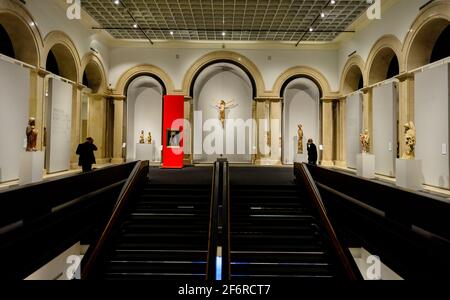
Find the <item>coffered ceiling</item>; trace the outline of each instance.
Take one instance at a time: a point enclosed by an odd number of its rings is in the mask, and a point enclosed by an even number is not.
[[[151,41],[172,40],[195,41],[255,41],[304,42],[331,42],[371,6],[366,0],[335,0],[334,4],[329,0],[120,0],[81,0],[83,9],[101,25],[95,29],[105,30],[117,39],[147,39]]]

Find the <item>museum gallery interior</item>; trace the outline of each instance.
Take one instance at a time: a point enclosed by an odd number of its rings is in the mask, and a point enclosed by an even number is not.
[[[0,0],[0,278],[12,280],[141,280],[164,279],[216,281],[288,278],[298,280],[416,280],[449,279],[450,259],[450,0],[259,0]]]

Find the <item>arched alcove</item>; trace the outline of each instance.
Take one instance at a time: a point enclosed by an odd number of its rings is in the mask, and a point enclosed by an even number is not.
[[[56,75],[63,77],[72,81],[76,82],[78,81],[77,70],[77,61],[68,47],[63,44],[55,44],[49,51],[46,61],[46,69]]]
[[[12,13],[6,12],[0,12],[0,53],[9,56],[13,58],[35,66],[39,65],[39,51],[35,36],[29,24],[25,22],[22,18]],[[35,27],[34,22],[30,22]]]
[[[449,37],[448,28],[450,23],[448,19],[440,18],[432,18],[424,23],[415,26],[410,32],[410,36],[408,36],[406,45],[409,45],[406,56],[407,68],[408,70],[412,70],[448,56],[448,47],[449,41],[444,39]]]
[[[96,93],[99,92],[104,80],[104,76],[102,73],[101,67],[95,62],[94,61],[90,61],[86,66],[84,70],[83,75],[82,83],[90,89],[91,89],[92,93]]]
[[[207,54],[198,59],[188,70],[184,77],[183,84],[183,94],[193,96],[193,89],[198,76],[208,67],[216,64],[223,63],[233,64],[234,65],[246,73],[246,76],[250,79],[253,89],[253,98],[264,94],[265,90],[264,80],[257,66],[248,58],[238,53],[230,51],[215,51]]]
[[[439,36],[433,48],[432,53],[430,59],[430,63],[446,58],[450,56],[450,25],[447,25],[447,26],[444,30]]]
[[[321,90],[319,86],[316,82],[308,78],[294,78],[286,82],[282,92],[282,96],[284,100],[283,111],[283,164],[291,164],[294,162],[307,162],[307,140],[311,138],[317,144],[319,144],[320,132],[320,110],[319,110]],[[302,143],[298,144],[298,125],[302,125],[303,136]]]
[[[363,81],[363,77],[362,73],[361,68],[356,65],[352,65],[354,66],[351,66],[346,74],[344,81],[343,92],[344,94],[348,94],[363,88],[364,84]]]
[[[386,47],[379,50],[373,59],[369,72],[369,85],[377,83],[393,77],[399,74],[399,63],[398,58],[395,52],[390,48]]]
[[[127,152],[126,157],[128,161],[138,159],[147,159],[151,161],[161,161],[160,147],[162,144],[161,136],[162,132],[162,103],[165,92],[165,86],[161,84],[161,80],[148,75],[142,75],[134,78],[127,84],[126,94],[127,128],[126,140],[127,144]],[[142,129],[144,132],[144,144],[140,144],[140,137]],[[152,144],[148,144],[148,134],[151,133],[152,139]]]
[[[253,117],[252,113],[253,97],[255,92],[255,88],[247,72],[234,64],[222,62],[211,65],[205,68],[196,76],[192,87],[194,111],[198,112],[194,116],[194,128],[208,127],[203,130],[200,137],[200,132],[194,132],[194,149],[203,149],[202,153],[194,153],[194,160],[197,162],[214,162],[222,153],[230,162],[241,163],[250,163],[253,146]],[[228,103],[228,107],[225,111],[225,117],[224,128],[220,120],[220,115],[218,107],[222,100]],[[211,145],[217,147],[209,150],[202,147],[204,145]],[[212,139],[212,132],[219,133],[216,140]],[[198,118],[201,112],[201,119]],[[219,140],[222,135],[223,140]]]

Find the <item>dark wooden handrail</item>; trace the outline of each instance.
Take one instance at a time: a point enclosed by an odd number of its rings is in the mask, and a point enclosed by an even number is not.
[[[222,235],[223,239],[222,244],[222,280],[230,280],[231,267],[230,262],[230,217],[229,210],[230,212],[230,207],[229,176],[229,164],[227,160],[223,164],[222,172],[223,176],[222,185],[222,203],[223,207],[222,212],[222,223],[223,231]]]
[[[216,263],[218,240],[218,209],[220,193],[220,170],[219,163],[215,162],[213,165],[213,173],[211,187],[210,217],[209,222],[208,245],[207,263],[206,270],[206,280],[211,281],[215,281],[216,269]]]
[[[120,193],[111,215],[96,244],[90,247],[83,259],[85,262],[81,271],[81,279],[89,279],[92,274],[94,267],[104,250],[104,246],[117,222],[125,207],[128,199],[138,183],[143,171],[148,170],[149,162],[147,161],[137,161],[129,177],[123,187]]]
[[[355,269],[344,249],[339,241],[335,231],[331,223],[326,210],[325,206],[323,202],[319,191],[306,165],[305,164],[295,163],[294,167],[296,175],[300,175],[303,179],[308,193],[318,213],[321,221],[331,242],[331,244],[336,253],[339,260],[343,268],[344,274],[349,280],[358,280],[362,278],[360,273],[357,271]]]

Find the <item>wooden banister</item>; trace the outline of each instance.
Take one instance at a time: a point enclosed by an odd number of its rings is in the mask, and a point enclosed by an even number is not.
[[[137,161],[131,173],[123,187],[119,195],[113,211],[96,244],[90,247],[82,260],[86,262],[82,264],[81,277],[83,279],[89,279],[92,274],[94,267],[104,250],[104,246],[117,222],[125,207],[128,199],[142,177],[144,171],[148,171],[149,161]]]
[[[330,239],[333,248],[340,262],[344,272],[345,276],[350,280],[358,280],[362,279],[361,274],[356,269],[350,260],[344,249],[339,241],[335,231],[331,223],[326,210],[325,206],[323,202],[319,191],[306,165],[305,164],[295,163],[294,167],[295,171],[295,175],[302,178],[305,185],[307,191],[318,213],[323,226],[324,226],[326,232]]]

